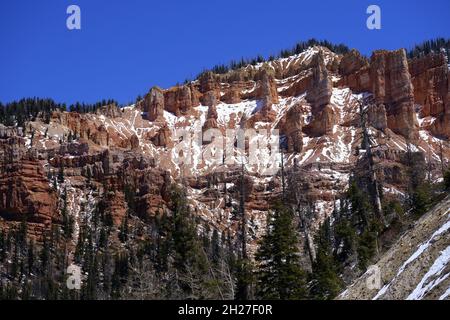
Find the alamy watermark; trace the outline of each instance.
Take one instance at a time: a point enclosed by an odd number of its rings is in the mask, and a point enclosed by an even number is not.
[[[71,5],[67,7],[66,13],[69,14],[66,21],[66,25],[69,30],[80,30],[81,28],[81,10],[79,6],[77,5]]]
[[[381,271],[379,267],[375,265],[371,265],[366,272],[369,275],[366,279],[366,287],[371,290],[377,290],[381,289],[382,286]]]
[[[366,25],[369,30],[380,30],[381,28],[381,8],[377,5],[371,5],[367,7],[366,13],[371,15],[366,19]]]
[[[66,273],[69,275],[66,282],[66,285],[69,290],[80,290],[81,288],[81,268],[78,266],[73,264],[67,267]]]
[[[279,130],[275,129],[228,129],[224,131],[213,128],[207,130],[198,132],[187,129],[175,129],[172,140],[176,142],[172,152],[172,158],[175,164],[182,166],[194,167],[198,165],[205,166],[244,164],[261,175],[273,175],[277,173],[279,169],[280,151],[280,141]],[[201,158],[201,162],[197,161]]]

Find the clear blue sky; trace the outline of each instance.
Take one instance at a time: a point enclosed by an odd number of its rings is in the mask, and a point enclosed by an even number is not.
[[[113,98],[122,103],[134,100],[138,94],[145,94],[152,85],[168,87],[198,74],[202,69],[242,57],[252,57],[259,53],[266,56],[292,46],[298,41],[313,37],[338,43],[342,42],[368,55],[376,48],[394,49],[404,47],[408,48],[424,40],[437,37],[450,37],[450,0],[409,1],[405,0],[344,0],[340,1],[322,0],[305,1],[295,0],[250,0],[203,0],[180,1],[172,0],[0,0],[0,101],[5,102],[29,96],[51,97],[57,101],[71,103],[75,101],[94,102],[103,98]],[[366,7],[371,4],[378,4],[382,10],[382,30],[372,32],[366,28]],[[66,28],[66,8],[71,4],[79,5],[81,9],[82,30],[70,31]]]

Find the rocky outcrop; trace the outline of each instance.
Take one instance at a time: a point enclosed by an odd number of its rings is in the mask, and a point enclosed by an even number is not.
[[[151,140],[154,145],[158,147],[167,147],[172,146],[172,140],[171,131],[169,127],[168,127],[166,123],[162,128],[159,129],[157,133]]]
[[[450,137],[450,79],[448,67],[446,59],[443,54],[431,54],[423,57],[414,59],[409,62],[409,66],[412,78],[412,82],[414,86],[414,96],[415,102],[421,106],[420,114],[422,118],[430,116],[437,119],[431,124],[430,129],[434,135],[447,138]]]
[[[341,60],[339,67],[339,73],[342,77],[338,84],[340,86],[348,87],[356,92],[366,92],[371,90],[370,73],[368,60],[360,54],[357,50],[352,50],[346,54],[345,54]]]
[[[312,64],[313,78],[312,88],[308,92],[306,97],[307,101],[311,104],[314,114],[314,110],[319,110],[325,106],[330,103],[330,99],[332,94],[332,83],[328,75],[328,71],[326,68],[323,56],[320,50],[314,57]]]
[[[203,126],[203,131],[205,131],[212,128],[218,128],[218,125],[217,120],[218,116],[217,111],[215,105],[213,105],[208,108],[208,112],[206,118],[206,120]]]
[[[256,99],[261,100],[262,104],[261,112],[270,112],[272,105],[278,103],[279,101],[275,79],[273,75],[270,71],[266,69],[262,69],[260,79],[257,83],[256,94]]]
[[[245,83],[240,81],[234,81],[226,91],[224,95],[221,98],[222,101],[228,104],[233,104],[241,102],[241,92],[245,87]]]
[[[101,107],[96,112],[97,115],[103,115],[110,118],[116,118],[121,116],[122,114],[122,112],[120,108],[115,104],[112,104]]]
[[[334,111],[332,106],[328,104],[323,107],[320,111],[316,109],[313,120],[306,126],[305,125],[304,131],[308,133],[310,136],[317,137],[327,134],[332,133],[333,127],[337,122],[336,115]]]
[[[191,85],[185,85],[183,86],[176,86],[167,90],[164,92],[165,110],[166,110],[178,116],[188,113],[191,109],[199,104],[198,95]]]
[[[385,106],[382,104],[372,104],[368,106],[367,113],[367,117],[368,125],[369,125],[379,130],[380,130],[384,131],[387,127],[387,118]]]
[[[386,51],[382,50],[374,52],[371,58],[370,67],[370,75],[373,93],[376,104],[382,104],[386,107],[387,123],[388,127],[396,133],[400,134],[409,139],[415,138],[417,134],[417,121],[414,108],[414,92],[405,51],[403,49],[395,51]]]
[[[416,103],[422,105],[421,114],[422,117],[433,116],[435,117],[441,115],[444,111],[448,91],[447,87],[448,77],[448,69],[446,60],[444,54],[431,54],[423,57],[414,59],[409,62],[409,68],[411,75],[414,88],[414,99]]]
[[[144,112],[146,112],[148,120],[153,121],[163,121],[164,117],[165,101],[163,90],[158,87],[153,87],[150,91],[146,96],[144,100]]]
[[[25,158],[17,161],[8,163],[3,166],[9,170],[3,171],[0,175],[0,217],[8,221],[15,221],[19,222],[25,220],[29,222],[41,224],[50,229],[51,224],[60,222],[60,217],[57,208],[57,197],[55,192],[50,188],[48,179],[41,165],[38,161],[31,158]]]
[[[344,55],[340,62],[339,67],[339,73],[343,76],[348,76],[357,72],[363,68],[365,68],[369,66],[367,59],[360,54],[357,50],[354,49]]]
[[[313,74],[312,83],[312,87],[308,92],[306,98],[311,105],[311,110],[313,118],[310,124],[305,128],[310,135],[315,136],[320,136],[330,132],[336,122],[336,116],[330,103],[332,92],[332,83],[329,77],[321,50],[315,56],[312,62]]]
[[[214,73],[210,72],[205,72],[198,78],[199,84],[199,90],[202,95],[199,101],[204,105],[209,106],[215,103],[213,101],[220,101],[220,85]]]
[[[213,91],[207,91],[202,97],[202,104],[206,106],[213,107],[215,107],[218,103],[218,101],[216,93]]]
[[[285,121],[284,130],[287,140],[287,144],[288,152],[300,153],[302,151],[303,143],[302,126],[302,122],[301,113],[302,115],[301,105],[295,105],[287,112]]]

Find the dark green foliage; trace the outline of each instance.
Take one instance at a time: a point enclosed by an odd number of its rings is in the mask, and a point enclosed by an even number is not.
[[[33,97],[35,98],[26,98],[8,103],[4,104],[0,103],[0,123],[1,123],[7,126],[13,126],[24,127],[26,122],[30,121],[34,121],[39,118],[43,120],[46,124],[50,123],[51,115],[52,112],[58,110],[66,111],[67,108],[65,103],[57,103],[51,99]],[[103,106],[113,104],[119,105],[115,100],[109,99],[90,104],[82,103],[77,102],[69,107],[68,111],[82,113],[95,112]]]
[[[63,183],[64,181],[64,166],[62,162],[61,163],[59,169],[57,178],[58,182],[59,183]]]
[[[432,53],[445,52],[448,61],[450,61],[450,39],[440,38],[436,38],[438,39],[429,40],[417,45],[412,49],[408,51],[408,57],[413,58],[420,57]]]
[[[447,170],[444,175],[444,186],[447,191],[450,191],[450,170]]]
[[[374,209],[370,202],[368,192],[364,192],[362,188],[358,186],[357,181],[353,180],[350,184],[346,197],[342,200],[344,203],[343,207],[336,213],[335,229],[335,234],[336,248],[339,248],[336,253],[337,260],[342,263],[356,253],[359,268],[364,271],[367,268],[368,264],[377,251],[377,241],[378,235],[383,229],[383,223],[375,213]]]
[[[293,223],[294,216],[292,211],[287,207],[281,204],[277,204],[269,215],[267,225],[267,231],[260,242],[260,246],[256,254],[255,258],[258,263],[257,278],[257,297],[264,299],[302,299],[306,297],[305,273],[302,269],[299,260],[298,240]]]
[[[340,291],[343,285],[342,281],[338,275],[338,264],[333,253],[331,238],[330,222],[328,218],[321,227],[316,237],[315,242],[317,246],[316,259],[313,264],[311,278],[310,294],[311,298],[323,300],[333,299]]]
[[[297,43],[292,49],[281,50],[279,54],[270,56],[266,59],[262,56],[258,54],[255,58],[249,59],[242,58],[237,61],[233,60],[228,64],[223,64],[217,65],[208,70],[203,71],[197,78],[197,79],[201,77],[204,73],[212,72],[216,74],[224,74],[232,70],[236,70],[249,65],[255,65],[267,61],[272,61],[279,58],[285,58],[293,55],[302,53],[307,49],[312,46],[321,46],[326,47],[332,51],[339,54],[343,54],[348,52],[351,50],[343,44],[335,45],[328,41],[324,40],[317,40],[313,38],[306,41]]]
[[[47,123],[49,124],[51,112],[58,110],[65,110],[65,105],[57,103],[50,99],[43,99],[34,97],[36,98],[27,98],[12,102],[5,105],[0,103],[0,123],[1,123],[7,126],[13,126],[24,127],[26,121],[35,121],[39,116]]]
[[[108,100],[103,99],[102,101],[99,101],[95,103],[90,104],[77,102],[76,103],[69,106],[69,111],[73,112],[82,113],[94,113],[99,109],[104,106],[111,105],[116,104],[114,105],[118,105],[120,104],[116,101],[112,99],[108,99]]]
[[[135,215],[136,213],[136,203],[135,199],[136,195],[135,190],[132,186],[127,184],[124,189],[125,200],[127,204],[128,208],[128,213],[131,215]]]

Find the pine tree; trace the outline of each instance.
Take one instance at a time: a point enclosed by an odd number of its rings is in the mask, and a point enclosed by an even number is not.
[[[62,162],[61,162],[58,174],[58,183],[63,183],[64,181],[64,166]]]
[[[305,273],[302,269],[299,260],[299,256],[298,241],[293,223],[294,215],[290,209],[281,204],[277,204],[274,208],[274,211],[269,214],[267,224],[267,232],[263,237],[255,257],[256,261],[259,263],[257,273],[257,297],[264,299],[302,299],[306,297]]]
[[[323,300],[333,299],[339,292],[342,286],[342,282],[338,275],[338,263],[334,256],[332,247],[331,238],[330,222],[328,218],[322,225],[316,237],[316,242],[317,248],[316,259],[312,267],[312,283],[310,291],[312,298]]]
[[[444,175],[444,186],[447,191],[450,191],[450,170],[447,170]]]

